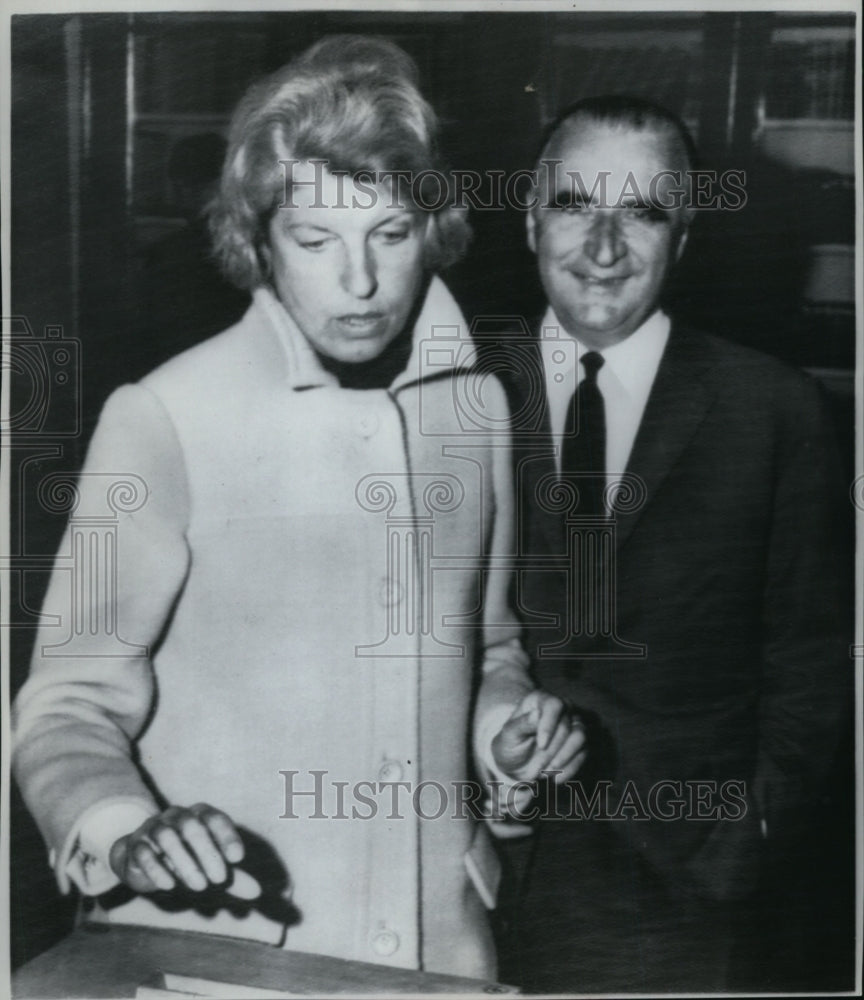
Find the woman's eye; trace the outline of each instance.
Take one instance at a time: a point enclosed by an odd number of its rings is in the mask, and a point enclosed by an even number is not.
[[[326,244],[326,239],[318,239],[316,240],[308,240],[300,241],[300,246],[305,249],[313,252],[322,250]]]
[[[380,230],[378,234],[386,244],[393,244],[401,242],[407,238],[409,234],[409,230],[405,228]]]

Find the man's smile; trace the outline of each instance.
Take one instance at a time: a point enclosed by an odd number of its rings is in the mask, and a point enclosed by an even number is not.
[[[576,270],[568,269],[571,276],[584,285],[590,288],[601,291],[616,291],[632,276],[631,274],[613,275],[604,276],[600,275],[594,275],[582,272]]]

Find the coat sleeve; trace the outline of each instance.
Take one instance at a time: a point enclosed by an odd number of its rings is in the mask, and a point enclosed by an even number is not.
[[[779,423],[773,517],[768,547],[763,608],[763,673],[760,703],[760,729],[754,791],[769,838],[789,832],[816,795],[828,771],[850,703],[852,679],[848,627],[851,616],[846,595],[851,588],[851,573],[844,573],[849,550],[843,543],[843,530],[849,520],[832,423],[816,386],[807,384],[797,393],[784,391],[776,407]]]
[[[188,564],[185,530],[189,503],[182,453],[171,421],[157,398],[141,386],[125,386],[113,394],[104,407],[77,484],[77,499],[53,569],[43,608],[43,623],[37,634],[29,678],[18,695],[13,712],[13,768],[23,796],[45,840],[62,889],[68,889],[67,872],[82,872],[77,884],[86,882],[80,865],[70,860],[81,845],[77,842],[82,820],[89,819],[92,834],[96,815],[143,815],[158,808],[133,759],[133,744],[146,725],[153,702],[154,683],[149,651],[159,638],[184,579]],[[110,543],[91,529],[95,519],[109,525]],[[94,892],[108,888],[102,875],[94,880]]]
[[[524,696],[536,686],[530,675],[530,660],[521,643],[521,628],[511,604],[515,527],[515,506],[509,436],[498,431],[491,439],[491,460],[495,499],[495,518],[492,533],[490,567],[486,574],[484,610],[484,647],[481,678],[474,717],[474,750],[477,763],[488,774],[500,780],[510,780],[495,768],[491,750],[491,742]],[[484,387],[484,400],[494,412],[493,428],[506,428],[508,410],[503,390],[496,380]]]

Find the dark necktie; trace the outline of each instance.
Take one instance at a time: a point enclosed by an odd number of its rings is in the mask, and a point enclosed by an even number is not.
[[[574,483],[579,492],[579,504],[575,512],[581,515],[605,516],[605,507],[603,501],[605,478],[606,427],[604,401],[597,382],[597,373],[604,363],[603,357],[597,352],[587,352],[580,359],[586,374],[574,393],[568,411],[562,454],[562,478],[566,478],[567,473],[579,474]]]

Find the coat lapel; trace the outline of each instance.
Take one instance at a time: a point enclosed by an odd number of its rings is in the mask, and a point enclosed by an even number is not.
[[[641,478],[645,491],[645,499],[635,511],[616,514],[618,548],[627,540],[635,525],[650,506],[659,486],[676,464],[708,412],[716,391],[710,379],[711,366],[706,344],[698,334],[690,334],[673,326],[634,444],[626,472]]]

